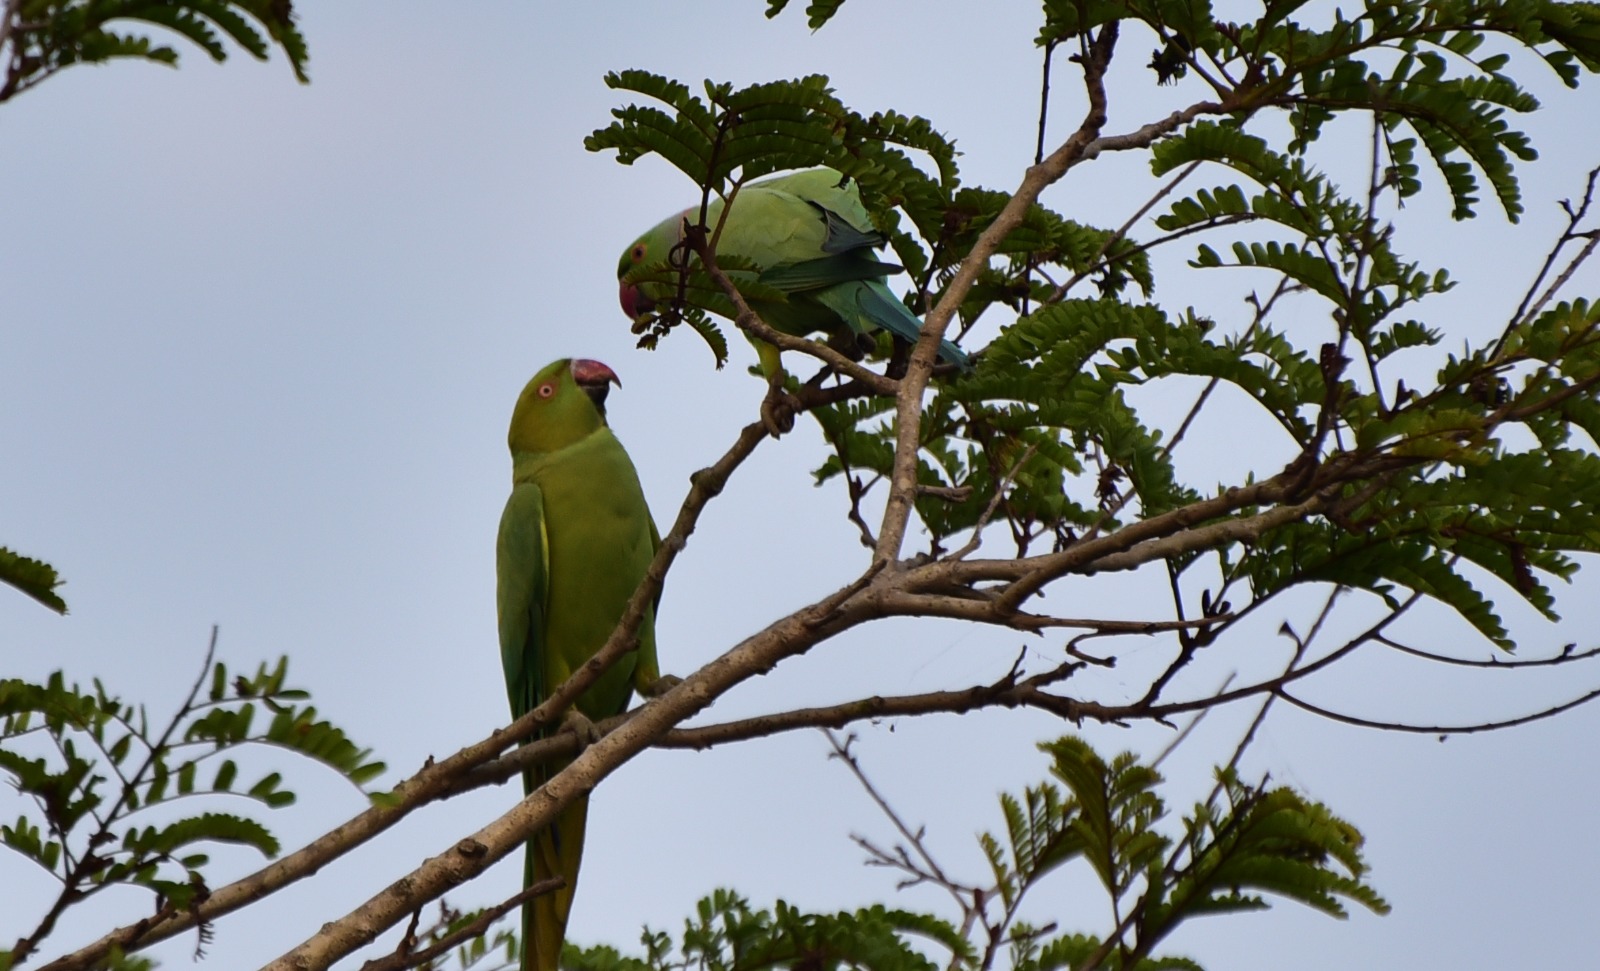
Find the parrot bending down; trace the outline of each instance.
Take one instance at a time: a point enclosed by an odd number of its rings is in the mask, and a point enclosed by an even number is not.
[[[605,644],[646,572],[660,541],[633,464],[605,421],[604,402],[610,383],[621,383],[608,367],[596,361],[563,359],[540,370],[519,394],[508,435],[513,467],[513,486],[500,523],[497,545],[497,598],[500,647],[511,711],[518,718],[539,704]],[[525,971],[556,971],[581,859],[587,807],[586,795],[572,802],[557,819],[527,842],[525,886],[556,875],[565,879],[565,886],[524,904],[522,965]],[[645,695],[658,682],[653,605],[638,629],[638,649],[615,664],[576,701],[572,728],[624,712],[635,686]],[[531,792],[564,766],[546,764],[524,773],[525,792]]]
[[[758,182],[739,188],[717,241],[717,254],[743,257],[762,267],[758,282],[785,292],[787,300],[751,300],[751,307],[774,329],[800,338],[819,330],[836,339],[851,339],[880,327],[911,343],[918,339],[922,323],[885,285],[886,277],[902,268],[879,260],[875,251],[887,241],[871,222],[854,180],[830,168],[815,168]],[[699,218],[696,205],[661,222],[630,245],[619,261],[620,302],[630,318],[638,319],[668,295],[660,285],[635,286],[622,278],[635,267],[664,261],[683,238],[683,220]],[[751,337],[768,380],[782,372],[777,348]],[[951,341],[941,341],[940,358],[967,370],[971,365],[967,355]],[[719,198],[709,204],[705,221],[714,233],[726,204]]]

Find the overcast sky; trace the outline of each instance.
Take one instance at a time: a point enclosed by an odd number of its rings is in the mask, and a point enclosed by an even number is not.
[[[847,104],[922,114],[958,141],[968,182],[1010,189],[1032,157],[1037,92],[1037,5],[858,0],[815,35],[797,10],[769,23],[758,0],[687,4],[435,4],[352,1],[304,8],[313,84],[300,87],[284,64],[237,56],[220,68],[187,47],[179,71],[137,64],[72,69],[0,109],[0,543],[50,561],[67,577],[68,618],[0,590],[3,675],[95,677],[160,712],[181,696],[217,623],[222,658],[241,668],[288,653],[294,682],[313,690],[321,710],[403,773],[479,738],[507,720],[494,629],[493,537],[510,478],[503,436],[516,393],[536,369],[562,355],[600,358],[623,378],[608,410],[660,520],[671,521],[692,471],[714,459],[755,414],[763,387],[742,341],[722,373],[692,333],[639,352],[616,304],[615,257],[638,232],[691,201],[692,185],[654,159],[628,169],[581,146],[620,98],[601,83],[605,71],[640,66],[694,83],[829,74]],[[1516,730],[1448,739],[1352,729],[1281,709],[1270,718],[1244,766],[1323,800],[1366,832],[1374,883],[1396,910],[1340,922],[1294,907],[1188,924],[1165,947],[1218,968],[1583,967],[1593,960],[1597,710],[1588,709]],[[676,931],[695,899],[719,885],[824,911],[879,902],[939,909],[937,895],[894,891],[894,875],[862,867],[851,832],[892,840],[884,821],[812,732],[703,753],[646,752],[597,791],[571,938],[633,948],[643,923]],[[706,516],[668,583],[659,631],[663,669],[684,675],[775,618],[851,580],[865,563],[838,484],[814,489],[807,474],[825,454],[812,423],[762,448]],[[1453,225],[1437,182],[1403,212],[1401,248],[1462,280],[1426,319],[1449,333],[1441,354],[1498,331],[1561,221],[1554,201],[1575,194],[1594,156],[1592,94],[1570,95],[1525,60],[1551,110],[1527,123],[1545,157],[1523,171],[1528,217],[1515,228],[1487,201],[1477,222]],[[973,833],[1000,827],[994,795],[1041,780],[1046,761],[1029,747],[1073,728],[1032,711],[859,726],[864,764],[958,874],[983,879]],[[842,637],[730,694],[701,719],[993,681],[1025,645],[1039,664],[1059,655],[1060,640],[901,620]],[[209,967],[249,967],[273,957],[515,801],[511,785],[429,809],[307,883],[219,923]],[[1496,676],[1360,656],[1307,691],[1320,702],[1360,715],[1453,723],[1523,714],[1600,684],[1600,666]],[[1046,200],[1084,222],[1119,226],[1152,191],[1144,157],[1107,158],[1076,170]],[[1307,627],[1317,598],[1288,598],[1186,682],[1197,691],[1283,663],[1282,622]],[[1192,434],[1179,463],[1202,489],[1257,466],[1233,438],[1259,419],[1224,408]],[[1585,573],[1563,598],[1560,626],[1506,603],[1530,655],[1594,641],[1600,579]],[[1226,759],[1253,708],[1212,715],[1167,766],[1177,809],[1204,795],[1209,764]],[[1238,324],[1250,278],[1188,270],[1177,248],[1159,265],[1165,301]],[[1154,87],[1142,67],[1152,41],[1128,32],[1109,127],[1126,131],[1181,106],[1191,90]],[[302,802],[270,822],[291,849],[362,807],[363,799],[316,769],[296,769]],[[1061,584],[1048,604],[1063,614],[1145,617],[1154,578],[1135,574]],[[1085,933],[1109,927],[1103,902],[1077,873],[1042,886],[1030,914]],[[145,911],[132,892],[62,924],[48,951],[63,951]],[[1171,646],[1130,641],[1121,670],[1087,676],[1075,690],[1116,700]],[[1489,652],[1455,617],[1434,610],[1406,628],[1418,643],[1479,658]],[[1316,160],[1350,184],[1363,177],[1364,128],[1334,130]],[[1160,750],[1167,729],[1088,727],[1101,751]],[[451,896],[459,906],[496,902],[515,890],[518,862]],[[1084,110],[1068,64],[1059,66],[1052,131],[1063,135]],[[1142,393],[1154,415],[1181,415],[1196,386],[1177,382]],[[43,895],[52,885],[14,858],[0,858],[0,884]],[[9,904],[0,915],[0,938],[13,938],[37,916]],[[159,949],[167,967],[186,966],[192,938]],[[1372,601],[1351,596],[1349,624],[1377,616]],[[235,874],[257,865],[245,854],[221,853]],[[1573,292],[1598,290],[1592,268]],[[1310,327],[1327,314],[1305,302]]]

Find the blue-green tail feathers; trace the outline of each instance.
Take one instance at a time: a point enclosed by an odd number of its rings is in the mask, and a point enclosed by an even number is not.
[[[813,292],[808,295],[833,311],[857,334],[868,333],[873,328],[881,328],[910,343],[915,343],[921,335],[922,322],[878,279],[851,281]],[[941,340],[939,355],[941,359],[964,370],[971,370],[971,360],[959,347],[947,340]]]

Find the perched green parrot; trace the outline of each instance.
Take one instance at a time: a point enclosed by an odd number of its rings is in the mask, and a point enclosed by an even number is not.
[[[660,542],[633,464],[605,421],[604,403],[610,383],[621,383],[607,366],[594,360],[563,360],[545,366],[522,390],[514,410],[508,435],[514,484],[500,523],[497,545],[497,607],[502,661],[513,716],[519,717],[539,704],[606,642],[647,569]],[[584,838],[588,797],[581,797],[527,843],[525,885],[557,875],[566,879],[563,889],[537,897],[523,908],[523,971],[556,971],[576,883]],[[594,730],[588,723],[624,712],[635,686],[644,695],[658,683],[653,606],[638,629],[638,649],[613,666],[578,699],[567,724],[584,735]],[[531,792],[563,767],[545,764],[524,774],[525,791]]]
[[[716,245],[717,254],[744,257],[763,268],[758,281],[784,292],[787,300],[752,300],[751,307],[774,329],[799,337],[820,331],[837,340],[850,340],[880,327],[911,343],[918,339],[922,323],[885,285],[886,277],[902,268],[879,260],[875,251],[887,241],[872,225],[855,181],[830,168],[815,168],[740,187]],[[663,221],[631,244],[619,260],[620,303],[632,320],[648,313],[668,295],[661,285],[637,286],[621,279],[635,267],[663,261],[681,240],[684,218],[698,219],[698,205]],[[754,339],[763,372],[770,380],[781,371],[777,347]],[[971,367],[967,355],[952,342],[942,341],[939,357],[964,369]],[[719,198],[708,205],[706,222],[714,232],[725,205]]]

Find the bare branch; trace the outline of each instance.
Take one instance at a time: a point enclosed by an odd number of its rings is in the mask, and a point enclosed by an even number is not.
[[[1593,690],[1571,700],[1526,715],[1500,720],[1453,725],[1418,725],[1379,719],[1371,719],[1339,712],[1309,702],[1280,689],[1275,694],[1291,704],[1308,712],[1349,725],[1412,733],[1445,735],[1478,733],[1519,726],[1548,718],[1579,707],[1600,697],[1600,689]]]
[[[1017,191],[981,234],[953,276],[938,304],[927,315],[896,400],[896,449],[890,482],[891,487],[875,557],[886,563],[899,559],[915,496],[919,431],[924,395],[937,354],[939,343],[984,266],[1003,240],[1021,222],[1044,188],[1087,157],[1106,119],[1106,98],[1102,80],[1117,39],[1117,25],[1114,21],[1101,28],[1090,55],[1082,59],[1090,107],[1078,129],[1042,163],[1030,167]],[[1151,131],[1150,142],[1161,132]]]
[[[850,735],[842,742],[832,731],[822,729],[833,751],[830,757],[839,759],[847,766],[864,790],[915,852],[921,864],[911,860],[904,846],[897,848],[898,853],[891,855],[875,847],[862,836],[854,836],[855,841],[886,865],[896,866],[911,874],[915,882],[929,882],[941,887],[951,894],[958,906],[964,910],[970,905],[967,899],[976,889],[957,884],[948,877],[927,848],[923,840],[924,829],[912,830],[871,782],[849,748],[856,736]]]
[[[738,683],[768,671],[785,658],[802,654],[818,643],[874,616],[871,573],[867,577],[816,603],[778,620],[700,669],[663,694],[647,703],[627,722],[592,745],[509,812],[428,859],[344,916],[329,922],[308,939],[266,966],[271,971],[320,971],[360,947],[422,905],[483,872],[552,821],[559,812],[677,724],[701,710]],[[757,423],[755,437],[765,436]]]
[[[1149,518],[1101,539],[1076,545],[1061,553],[1043,556],[1009,585],[996,605],[1001,609],[1013,609],[1052,580],[1072,570],[1099,572],[1132,569],[1149,562],[1232,543],[1254,541],[1268,530],[1318,514],[1331,506],[1337,490],[1330,487],[1292,505],[1275,506],[1255,515],[1221,520],[1202,526],[1194,524],[1212,517],[1182,517],[1164,522],[1171,514]],[[1174,513],[1194,512],[1213,504],[1227,512],[1262,502],[1239,502],[1242,496],[1229,489],[1222,497],[1197,503]],[[1270,503],[1286,498],[1282,476],[1263,482],[1259,497]],[[1239,493],[1255,493],[1254,487],[1245,487]],[[1149,537],[1136,535],[1147,531],[1140,527],[1148,527]]]

